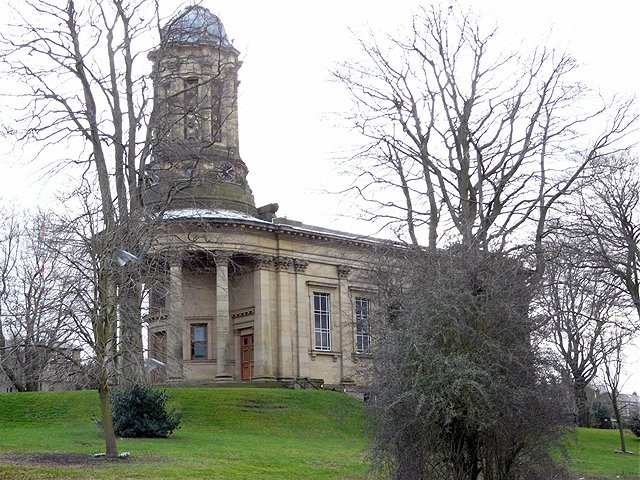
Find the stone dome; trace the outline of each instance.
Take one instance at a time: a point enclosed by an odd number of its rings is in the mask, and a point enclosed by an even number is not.
[[[173,43],[202,43],[212,45],[230,46],[230,44],[221,20],[207,9],[198,5],[194,5],[186,8],[169,22],[161,31],[162,42]]]

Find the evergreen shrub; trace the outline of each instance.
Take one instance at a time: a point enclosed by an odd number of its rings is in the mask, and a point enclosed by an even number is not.
[[[640,438],[640,414],[635,414],[630,421],[628,425],[628,427],[636,437]]]
[[[129,388],[115,390],[112,395],[112,412],[115,434],[121,437],[145,437],[149,438],[162,437],[168,437],[180,424],[180,417],[173,408],[170,412],[166,405],[168,394],[163,390],[157,390],[139,385],[135,385]]]

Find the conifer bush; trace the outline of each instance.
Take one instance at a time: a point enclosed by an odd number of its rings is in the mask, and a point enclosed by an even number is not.
[[[640,438],[640,414],[635,414],[630,421],[628,426],[629,428],[636,437]]]
[[[168,394],[163,390],[157,390],[139,385],[135,385],[129,388],[115,390],[112,395],[112,410],[115,434],[121,437],[145,437],[149,438],[168,437],[180,424],[180,417],[173,408],[170,412],[166,405]]]

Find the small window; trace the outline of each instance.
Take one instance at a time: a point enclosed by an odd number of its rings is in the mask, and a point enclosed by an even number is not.
[[[313,292],[314,312],[314,321],[315,343],[314,347],[316,350],[331,351],[330,313],[330,293]]]
[[[371,330],[369,320],[369,313],[370,303],[368,298],[355,298],[355,312],[356,334],[356,353],[366,354],[371,353]]]
[[[207,359],[208,342],[207,341],[207,324],[191,324],[191,359]]]
[[[184,131],[185,139],[190,140],[197,140],[199,137],[199,116],[198,107],[199,101],[198,82],[198,78],[190,78],[185,80],[184,85],[184,106],[185,116],[184,121],[185,129]]]
[[[194,113],[197,107],[198,103],[198,78],[189,78],[184,81],[184,105],[186,113]]]
[[[211,97],[211,131],[213,142],[220,142],[222,137],[221,133],[222,127],[222,93],[223,95],[222,82],[218,79],[213,78],[210,83]]]

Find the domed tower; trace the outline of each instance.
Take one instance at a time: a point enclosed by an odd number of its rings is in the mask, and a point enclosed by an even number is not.
[[[189,6],[162,28],[160,46],[148,56],[153,61],[154,105],[151,123],[154,140],[153,158],[149,166],[150,185],[146,199],[147,205],[157,209],[199,208],[233,210],[253,215],[257,214],[252,193],[246,180],[248,169],[239,155],[237,101],[238,73],[241,63],[238,59],[239,52],[230,44],[223,25],[218,17],[202,6]]]

